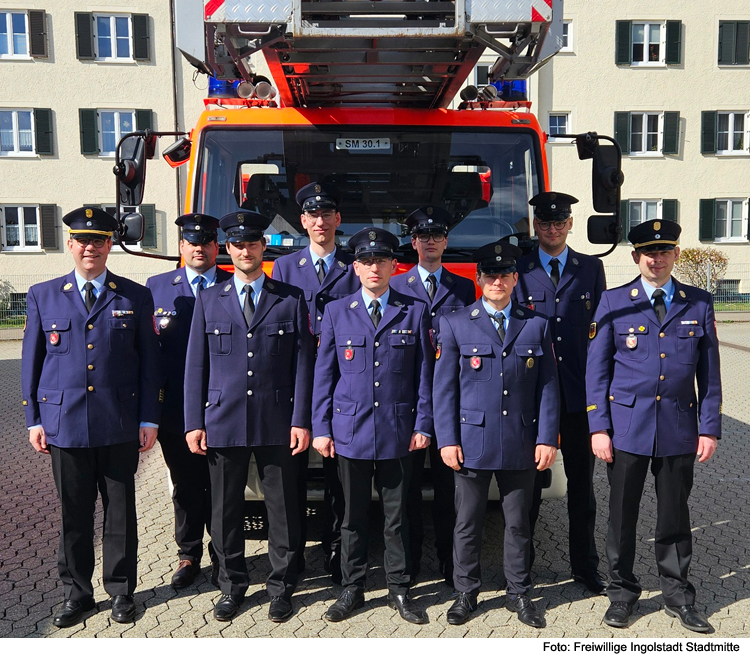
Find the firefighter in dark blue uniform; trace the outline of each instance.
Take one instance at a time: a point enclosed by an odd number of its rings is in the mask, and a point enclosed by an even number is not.
[[[571,205],[579,201],[570,195],[554,192],[542,192],[528,202],[534,207],[533,226],[540,245],[518,261],[519,278],[514,295],[518,302],[548,317],[558,369],[561,396],[560,445],[567,482],[569,533],[568,546],[573,577],[594,594],[601,594],[606,587],[598,571],[599,558],[595,541],[596,502],[593,485],[594,457],[591,451],[587,417],[584,380],[589,326],[606,284],[602,260],[575,251],[567,245],[567,237],[572,227]],[[537,475],[531,519],[532,543],[532,566],[534,528],[539,512],[544,474]]]
[[[399,239],[383,229],[364,228],[348,241],[355,253],[354,267],[363,287],[353,295],[329,304],[325,311],[316,363],[313,396],[313,422],[314,446],[323,457],[337,456],[345,501],[345,512],[342,528],[342,596],[327,610],[326,619],[335,622],[344,620],[363,605],[367,568],[369,513],[373,480],[381,500],[384,516],[385,566],[389,605],[407,621],[421,625],[429,620],[425,612],[415,606],[408,593],[410,582],[407,499],[414,450],[429,447],[432,430],[431,381],[434,351],[430,340],[428,308],[424,302],[390,288],[389,283],[397,264],[394,255]]]
[[[677,618],[686,629],[702,633],[712,630],[706,619],[695,607],[696,590],[687,577],[693,553],[688,501],[692,487],[695,458],[704,463],[712,457],[721,434],[721,385],[718,343],[712,297],[708,292],[678,282],[670,276],[679,252],[680,225],[670,220],[649,220],[632,228],[628,236],[641,275],[629,284],[604,292],[592,323],[586,376],[587,406],[594,455],[608,463],[610,497],[607,548],[611,580],[606,592],[611,603],[602,621],[613,627],[627,627],[634,606],[641,593],[641,586],[633,571],[639,506],[649,465],[655,482],[657,509],[654,548],[666,614]]]
[[[159,346],[153,323],[153,301],[148,290],[105,269],[117,221],[100,209],[80,208],[66,215],[62,221],[71,228],[67,246],[75,261],[75,270],[66,276],[32,286],[27,296],[28,318],[23,342],[22,375],[23,400],[31,445],[40,453],[51,454],[52,469],[62,509],[58,568],[66,600],[52,621],[58,627],[74,626],[94,605],[92,578],[94,567],[94,514],[97,492],[102,494],[104,510],[103,557],[103,586],[112,599],[111,614],[114,622],[127,623],[134,621],[136,613],[133,594],[137,581],[137,534],[134,478],[140,454],[154,446],[160,414],[159,395],[161,379]]]
[[[236,270],[231,280],[201,292],[196,301],[188,346],[185,380],[185,423],[187,443],[194,454],[208,456],[212,503],[211,538],[219,563],[219,585],[222,593],[214,608],[214,619],[229,622],[238,612],[250,582],[245,557],[244,526],[245,491],[251,454],[255,456],[268,512],[268,547],[271,571],[265,584],[271,600],[268,613],[269,620],[282,623],[294,613],[291,598],[297,584],[300,530],[297,497],[297,456],[310,444],[310,411],[315,341],[309,329],[309,315],[300,289],[266,277],[262,267],[266,243],[263,232],[271,222],[260,214],[242,211],[224,216],[219,223],[227,235],[227,248]]]
[[[497,479],[505,522],[503,570],[507,581],[506,608],[518,614],[519,621],[536,628],[544,627],[544,619],[530,598],[530,534],[529,517],[536,471],[549,468],[556,458],[559,411],[559,389],[548,318],[510,300],[517,280],[516,259],[522,254],[517,247],[500,241],[479,248],[471,258],[477,262],[477,282],[484,295],[472,305],[441,318],[435,367],[433,397],[436,435],[444,462],[455,471],[456,525],[454,536],[454,581],[458,596],[446,615],[449,624],[464,624],[477,606],[477,597],[481,584],[480,560],[483,524],[491,478]]]
[[[412,212],[404,222],[410,228],[412,248],[418,253],[418,264],[405,273],[394,276],[391,282],[394,289],[413,296],[427,303],[430,314],[433,340],[437,333],[441,316],[463,308],[476,301],[476,288],[473,281],[450,272],[442,264],[442,257],[448,245],[448,232],[453,223],[452,216],[442,207],[424,206]],[[422,519],[422,482],[425,459],[429,450],[430,468],[434,492],[432,511],[439,570],[446,584],[453,587],[453,532],[455,525],[454,490],[453,471],[442,462],[437,444],[433,441],[428,450],[419,450],[413,453],[414,461],[409,496],[410,545],[413,581],[419,575],[424,533]]]
[[[352,268],[353,256],[335,245],[336,231],[341,223],[340,205],[341,194],[334,186],[323,183],[310,183],[297,191],[296,200],[302,210],[301,222],[310,239],[310,245],[305,249],[277,258],[273,267],[273,278],[291,284],[303,290],[311,319],[311,329],[316,337],[320,334],[323,312],[329,302],[352,294],[360,288],[360,283]],[[325,482],[322,544],[325,558],[324,565],[334,583],[341,584],[340,532],[344,511],[343,491],[338,475],[337,458],[323,458],[323,466]],[[306,526],[308,450],[297,456],[300,467],[299,482],[300,515],[302,523],[301,549],[305,548]],[[299,564],[304,567],[304,556]]]
[[[146,285],[151,291],[154,301],[154,317],[159,336],[165,380],[163,391],[163,406],[158,438],[165,461],[169,469],[173,487],[172,497],[175,517],[175,538],[178,548],[179,564],[170,582],[177,589],[191,585],[199,569],[203,551],[204,530],[210,531],[210,481],[206,458],[191,453],[185,440],[184,415],[184,379],[188,340],[196,295],[203,290],[231,279],[231,273],[217,268],[216,259],[218,254],[217,231],[220,220],[208,215],[191,213],[178,217],[174,222],[181,228],[180,253],[185,264],[182,268],[149,278]],[[218,567],[210,542],[208,548],[212,564],[212,582],[217,583]]]

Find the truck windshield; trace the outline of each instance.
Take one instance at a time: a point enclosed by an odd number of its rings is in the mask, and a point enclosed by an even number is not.
[[[345,246],[351,235],[365,226],[382,226],[401,238],[405,249],[411,247],[408,230],[402,221],[415,208],[428,205],[441,206],[454,216],[448,251],[459,260],[473,249],[514,232],[529,232],[529,199],[541,190],[540,143],[532,131],[494,128],[345,127],[316,126],[284,128],[208,128],[203,134],[195,191],[194,210],[220,217],[241,207],[262,213],[272,220],[266,236],[270,249],[297,249],[308,244],[294,197],[296,191],[309,182],[322,181],[335,185],[342,192],[341,215],[338,242]]]

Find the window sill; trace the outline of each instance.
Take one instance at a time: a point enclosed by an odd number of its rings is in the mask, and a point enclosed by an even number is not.
[[[126,65],[130,65],[137,64],[137,61],[131,58],[95,58],[94,62],[98,64],[109,64]]]
[[[33,56],[27,55],[0,55],[0,61],[25,61],[29,62],[34,60]]]
[[[575,146],[575,139],[565,138],[555,138],[549,137],[547,143],[555,145],[562,145]]]
[[[746,151],[728,151],[716,152],[715,155],[717,157],[746,157],[750,156],[750,151]]]
[[[5,158],[14,158],[31,159],[39,157],[38,153],[32,152],[34,153],[29,153],[23,152],[25,153],[0,153],[0,159]]]
[[[45,250],[38,248],[25,248],[27,247],[19,248],[14,248],[2,247],[2,253],[7,254],[44,254]]]
[[[746,245],[750,244],[750,240],[748,238],[738,237],[731,238],[716,238],[713,242],[717,244],[729,244]]]
[[[630,67],[636,69],[640,68],[653,69],[663,69],[667,68],[667,64],[664,62],[631,62]]]
[[[649,152],[647,153],[629,153],[624,156],[638,159],[649,159],[662,158],[666,156],[661,152]]]

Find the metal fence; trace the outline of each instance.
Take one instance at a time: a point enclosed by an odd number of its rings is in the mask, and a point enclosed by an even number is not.
[[[25,320],[26,312],[26,295],[31,285],[58,277],[57,275],[0,275],[0,339],[20,339]],[[729,267],[714,296],[716,311],[750,312],[750,264],[732,263]],[[622,285],[634,279],[638,273],[635,264],[610,266],[606,267],[607,284],[610,288]],[[128,273],[121,276],[142,284],[155,273]]]

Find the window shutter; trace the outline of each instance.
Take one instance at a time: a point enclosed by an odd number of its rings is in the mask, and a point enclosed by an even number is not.
[[[57,205],[40,205],[40,226],[41,248],[47,250],[56,250],[60,249],[59,247],[56,220],[57,216]]]
[[[153,124],[153,112],[150,110],[135,110],[136,124],[136,129],[140,131],[148,129],[154,129]]]
[[[704,241],[715,241],[715,199],[701,199],[699,207],[699,240]]]
[[[666,48],[665,63],[671,65],[680,64],[681,58],[681,41],[682,25],[680,21],[666,21]]]
[[[139,206],[139,211],[142,215],[144,220],[144,237],[142,243],[143,247],[148,247],[155,248],[157,244],[156,223],[156,207],[152,204],[147,204]]]
[[[94,109],[79,109],[81,154],[86,155],[94,155],[99,153],[99,143],[97,117],[97,111]]]
[[[719,41],[718,64],[723,65],[729,65],[734,64],[735,22],[719,21]]]
[[[679,136],[680,116],[679,112],[664,112],[664,133],[662,154],[667,155],[676,155],[679,151]]]
[[[664,199],[662,202],[662,218],[665,219],[676,222],[678,222],[678,200],[674,199]]]
[[[625,155],[629,154],[630,150],[630,112],[615,112],[614,125],[614,131],[615,139],[620,146],[622,153]]]
[[[35,58],[48,58],[47,24],[46,11],[29,10],[28,15],[30,46],[30,55]]]
[[[626,241],[630,230],[629,213],[629,200],[621,200],[620,205],[620,221],[622,228],[622,242]]]
[[[52,120],[52,113],[51,109],[34,109],[36,152],[39,155],[54,155]]]
[[[743,22],[737,22],[736,27],[735,57],[734,64],[741,65],[746,65],[750,64],[750,22],[741,21]]]
[[[701,133],[701,154],[715,154],[717,149],[717,111],[703,111],[701,115],[702,122]]]
[[[133,58],[138,61],[149,61],[150,45],[149,16],[145,14],[132,14],[133,45]]]
[[[85,13],[75,12],[76,44],[77,58],[80,60],[91,60],[95,59],[93,32],[93,16],[89,13]]]
[[[616,65],[630,65],[632,56],[632,44],[631,40],[632,36],[632,22],[628,21],[616,21]]]

